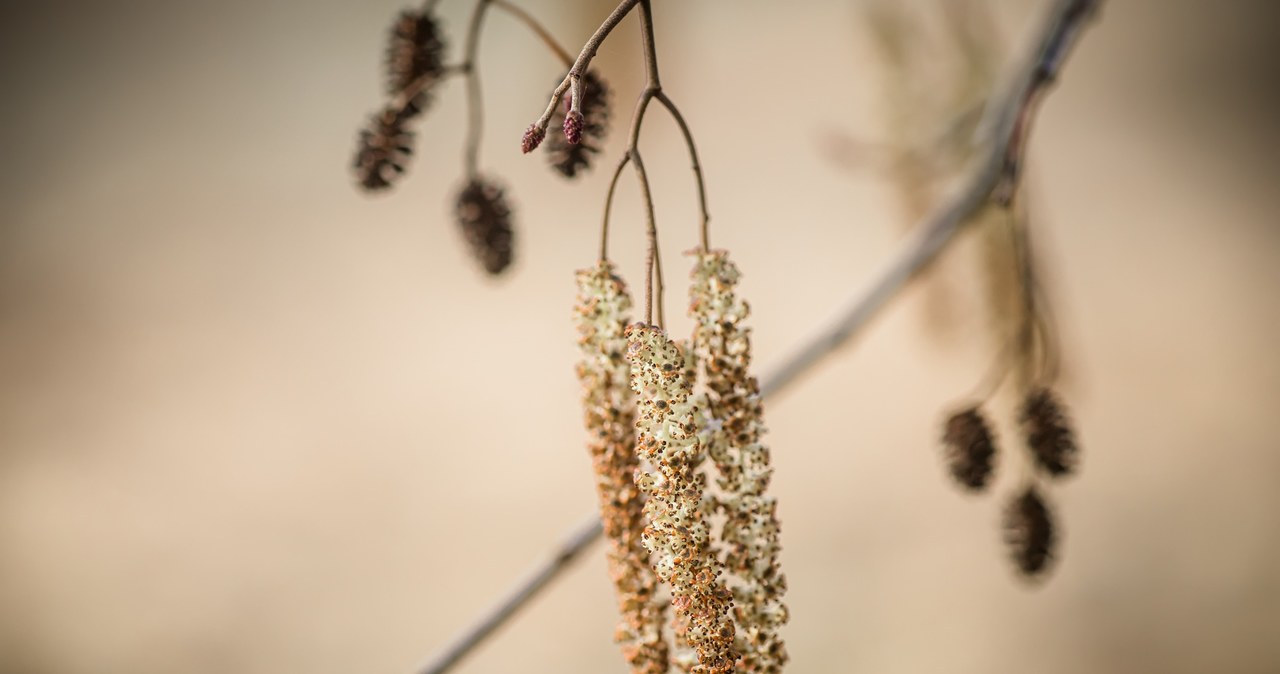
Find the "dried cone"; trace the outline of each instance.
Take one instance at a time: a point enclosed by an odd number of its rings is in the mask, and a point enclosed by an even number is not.
[[[980,491],[985,488],[992,474],[995,445],[989,425],[977,407],[971,407],[955,413],[947,419],[943,436],[944,456],[954,480],[961,486],[974,491]]]
[[[639,437],[637,452],[652,467],[637,474],[636,483],[646,495],[645,512],[648,524],[642,539],[650,551],[658,577],[669,585],[683,640],[695,650],[698,662],[688,670],[693,674],[723,674],[734,671],[738,655],[734,645],[735,629],[731,614],[732,596],[720,577],[723,569],[710,548],[710,532],[702,511],[703,481],[694,471],[702,452],[692,399],[692,383],[686,376],[686,359],[680,348],[657,327],[635,323],[626,329],[632,388],[638,395]]]
[[[477,177],[469,181],[457,198],[455,216],[474,255],[489,274],[496,275],[504,271],[512,262],[513,232],[510,209],[501,188],[488,179]]]
[[[625,331],[632,302],[621,279],[616,276],[611,263],[601,262],[593,269],[577,271],[578,299],[576,310],[581,358],[576,371],[583,388],[584,412],[603,525],[608,544],[607,558],[623,618],[616,634],[634,674],[664,674],[668,668],[669,647],[662,635],[664,607],[654,600],[658,582],[649,564],[649,554],[642,541],[644,529],[643,499],[634,481],[639,464],[635,449],[635,407],[629,385],[629,367],[625,357],[627,346]]]
[[[405,129],[406,118],[396,109],[388,108],[372,118],[369,125],[360,132],[358,146],[353,165],[360,185],[366,190],[375,191],[389,188],[404,172],[406,163],[412,153],[413,133]]]
[[[554,128],[563,128],[564,134],[551,134],[546,140],[551,166],[567,178],[573,178],[582,170],[589,168],[594,155],[600,151],[606,136],[610,114],[610,90],[601,78],[593,71],[588,71],[578,83],[581,88],[580,105],[577,110],[567,113],[567,107],[570,103],[566,96],[566,110],[557,110],[549,124]]]
[[[408,115],[417,114],[429,104],[429,92],[440,80],[444,72],[445,44],[436,18],[427,12],[404,10],[397,18],[392,27],[386,58],[388,95],[395,97],[412,88],[416,90],[411,97],[406,109]]]
[[[775,499],[766,494],[772,473],[769,448],[760,441],[765,430],[757,380],[749,374],[751,351],[749,329],[742,325],[749,313],[748,305],[735,295],[740,273],[724,251],[694,252],[696,261],[692,276],[690,313],[695,320],[694,349],[705,376],[707,405],[711,418],[707,430],[709,453],[719,472],[718,484],[724,492],[717,504],[726,517],[721,538],[726,547],[725,567],[737,583],[733,590],[738,630],[737,646],[741,654],[740,672],[780,673],[789,658],[778,630],[788,621],[788,611],[782,600],[787,585],[779,566],[779,531]]]
[[[1004,512],[1004,538],[1012,557],[1020,572],[1029,577],[1036,577],[1045,571],[1053,557],[1056,540],[1051,513],[1036,487],[1030,486],[1008,503]]]
[[[1073,472],[1077,463],[1078,448],[1067,415],[1051,391],[1043,388],[1029,392],[1024,402],[1021,418],[1027,444],[1037,464],[1052,476],[1059,477]]]

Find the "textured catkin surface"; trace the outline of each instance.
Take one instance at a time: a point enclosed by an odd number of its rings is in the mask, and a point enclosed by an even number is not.
[[[628,359],[631,364],[631,386],[637,397],[638,431],[636,451],[648,466],[636,475],[636,484],[646,494],[644,539],[659,578],[670,588],[672,606],[677,616],[676,630],[696,653],[697,663],[681,658],[675,663],[692,674],[725,674],[733,671],[739,655],[735,648],[731,592],[726,588],[722,564],[713,551],[710,527],[703,511],[705,477],[695,471],[705,456],[696,421],[696,403],[687,371],[688,360],[684,351],[659,328],[637,323],[627,328]]]
[[[736,294],[740,273],[725,251],[694,252],[695,264],[691,275],[689,312],[695,322],[693,343],[706,392],[707,414],[715,419],[715,429],[708,434],[708,452],[715,464],[720,489],[715,510],[725,516],[719,539],[725,549],[724,564],[734,579],[735,617],[742,672],[779,673],[789,658],[780,631],[789,616],[782,598],[787,585],[779,563],[780,542],[776,500],[767,491],[773,471],[768,446],[763,443],[764,421],[758,383],[751,373],[751,341],[745,322],[750,312],[747,303]]]
[[[633,305],[626,288],[610,263],[602,262],[595,267],[577,272],[578,300],[575,311],[579,333],[580,360],[577,369],[583,392],[584,417],[606,542],[610,576],[614,582],[621,618],[616,637],[635,674],[663,674],[668,669],[669,647],[663,632],[665,625],[664,603],[657,596],[658,580],[650,565],[650,556],[641,539],[645,528],[642,495],[634,480],[640,466],[636,450],[636,408],[630,385],[630,369],[626,357],[628,346],[625,331]]]
[[[491,281],[473,261],[453,219],[463,127],[461,86],[444,84],[418,130],[412,172],[388,195],[358,194],[349,167],[357,129],[383,92],[384,37],[402,2],[0,3],[0,563],[0,670],[8,674],[410,673],[597,507],[579,402],[571,272],[592,264],[607,169],[571,185],[515,146],[560,68],[512,21],[495,19],[482,56],[490,125],[481,163],[502,176],[522,228],[510,277]],[[1033,127],[1030,192],[1070,374],[1059,389],[1079,436],[1082,471],[1052,492],[1062,558],[1048,581],[1031,590],[1012,578],[1000,530],[1003,502],[958,494],[939,460],[940,416],[989,366],[977,279],[959,278],[952,301],[975,303],[945,344],[921,332],[914,290],[815,376],[766,403],[791,621],[783,630],[794,672],[1108,674],[1280,671],[1280,453],[1276,453],[1280,265],[1273,90],[1275,3],[1114,0],[1084,38]],[[900,239],[899,213],[889,184],[832,163],[823,151],[829,130],[880,138],[877,72],[853,2],[703,2],[655,3],[663,81],[698,136],[712,214],[712,245],[731,250],[752,308],[753,359],[763,377],[872,279]],[[624,674],[628,668],[612,638],[619,614],[600,547],[457,671]],[[688,338],[682,252],[696,244],[696,200],[678,131],[659,114],[646,121],[643,145],[663,235],[672,337]],[[599,53],[619,111],[599,167],[612,168],[640,73],[635,26],[628,21]],[[638,292],[644,239],[634,180],[624,175],[615,207],[613,260]],[[566,41],[582,40],[613,3],[528,1]],[[1010,41],[1040,3],[996,2]],[[1003,398],[990,411],[1000,440],[1016,438],[1017,401]],[[465,26],[465,2],[439,3],[452,35]],[[1018,486],[998,461],[992,490]]]

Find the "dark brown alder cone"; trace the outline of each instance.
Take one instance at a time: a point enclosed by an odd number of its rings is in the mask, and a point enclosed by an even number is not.
[[[1076,467],[1078,449],[1067,415],[1059,402],[1049,389],[1036,389],[1027,394],[1021,414],[1021,420],[1027,444],[1038,465],[1051,475],[1056,477],[1072,473]]]
[[[581,114],[581,126],[574,131],[578,142],[572,142],[567,136],[572,125],[567,123],[565,110],[557,110],[550,122],[553,128],[564,128],[565,134],[552,133],[546,140],[548,156],[552,167],[567,178],[573,178],[582,170],[590,168],[593,156],[600,151],[606,136],[610,114],[610,103],[611,93],[605,82],[592,71],[588,71],[580,80],[581,92],[581,104],[577,112]]]
[[[993,459],[996,449],[989,425],[977,407],[972,407],[953,414],[946,420],[943,439],[944,447],[944,456],[951,474],[959,485],[972,491],[980,491],[985,488],[993,471]]]
[[[493,182],[484,178],[476,178],[467,183],[457,198],[455,215],[473,254],[489,274],[496,275],[501,273],[511,264],[513,251],[513,229],[510,210],[501,188]]]
[[[1035,486],[1030,486],[1008,503],[1004,512],[1004,538],[1011,556],[1021,573],[1031,578],[1045,572],[1053,556],[1056,539],[1051,513]]]
[[[436,18],[430,14],[405,9],[397,18],[392,28],[388,45],[386,61],[388,79],[387,88],[389,96],[396,97],[420,79],[420,93],[413,97],[406,107],[405,116],[412,116],[423,110],[430,102],[429,93],[444,73],[445,44]]]
[[[391,186],[405,170],[405,164],[412,152],[413,133],[405,129],[406,117],[394,108],[388,108],[372,118],[368,126],[360,131],[357,150],[353,164],[360,184],[364,189],[372,191],[385,189]]]

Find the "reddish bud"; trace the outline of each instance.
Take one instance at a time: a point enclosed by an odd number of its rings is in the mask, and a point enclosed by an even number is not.
[[[545,137],[545,130],[534,123],[527,128],[522,137],[521,144],[522,153],[528,154],[539,146]]]
[[[576,145],[581,143],[584,120],[582,113],[577,110],[572,110],[566,115],[563,127],[564,135],[569,144]]]

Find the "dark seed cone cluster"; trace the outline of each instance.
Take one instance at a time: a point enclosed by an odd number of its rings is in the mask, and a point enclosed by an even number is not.
[[[1038,576],[1047,570],[1055,552],[1056,538],[1052,515],[1045,501],[1035,486],[1029,486],[1008,503],[1004,512],[1004,538],[1014,562],[1020,571],[1028,577]]]
[[[580,107],[572,112],[567,111],[571,102],[566,95],[565,110],[557,110],[548,124],[553,128],[563,128],[564,134],[552,133],[546,139],[547,151],[551,167],[567,178],[574,178],[579,172],[590,168],[593,158],[602,148],[607,132],[610,115],[610,105],[611,91],[603,80],[593,71],[588,71],[581,79],[579,84],[581,88]],[[526,131],[526,147],[529,139]]]
[[[1069,420],[1063,408],[1052,392],[1046,388],[1038,388],[1029,392],[1025,399],[1020,417],[1027,444],[1037,465],[1054,478],[1072,473],[1075,469],[1078,457],[1078,450]]]
[[[696,421],[697,413],[685,353],[658,327],[635,323],[627,328],[628,358],[631,365],[631,388],[637,395],[639,437],[636,451],[648,465],[637,474],[636,485],[646,494],[645,511],[647,525],[643,538],[659,578],[670,587],[679,639],[693,648],[698,661],[687,670],[692,674],[726,674],[734,672],[739,655],[736,650],[732,595],[721,576],[723,569],[711,546],[711,533],[703,511],[705,479],[694,471],[704,454]]]
[[[392,27],[386,58],[388,95],[395,97],[414,88],[405,112],[411,116],[423,110],[429,103],[430,91],[440,80],[444,72],[444,62],[446,46],[436,18],[427,12],[404,10],[397,18]]]
[[[670,651],[663,635],[664,607],[655,600],[658,580],[650,566],[649,553],[642,542],[645,525],[642,494],[634,482],[639,463],[635,450],[635,408],[629,384],[630,368],[626,359],[627,342],[625,331],[632,304],[623,282],[615,275],[613,265],[603,261],[594,268],[577,272],[578,298],[576,309],[581,359],[576,371],[582,385],[585,420],[604,530],[608,545],[607,558],[623,618],[616,634],[634,674],[666,674]]]
[[[716,509],[725,515],[720,541],[725,545],[724,564],[732,580],[738,630],[739,672],[779,674],[789,658],[779,632],[790,616],[782,599],[787,586],[779,564],[779,525],[776,515],[776,499],[766,494],[773,471],[768,447],[761,441],[765,429],[758,382],[750,373],[751,349],[749,329],[744,326],[750,307],[735,294],[740,272],[724,251],[693,252],[696,261],[692,274],[690,314],[695,320],[693,346],[705,378],[708,451],[717,468],[722,493],[715,501]]]
[[[413,133],[405,128],[407,118],[397,110],[389,107],[373,117],[368,126],[360,131],[357,150],[353,165],[360,185],[367,190],[376,191],[388,188],[404,173],[406,163],[412,153]]]
[[[513,234],[512,215],[501,188],[491,180],[477,177],[469,181],[457,197],[455,215],[473,254],[489,274],[498,275],[510,265],[513,255]]]
[[[945,459],[952,476],[960,486],[973,491],[981,491],[985,489],[993,473],[993,461],[996,451],[993,436],[989,425],[979,409],[975,406],[953,413],[945,422],[943,441]]]

